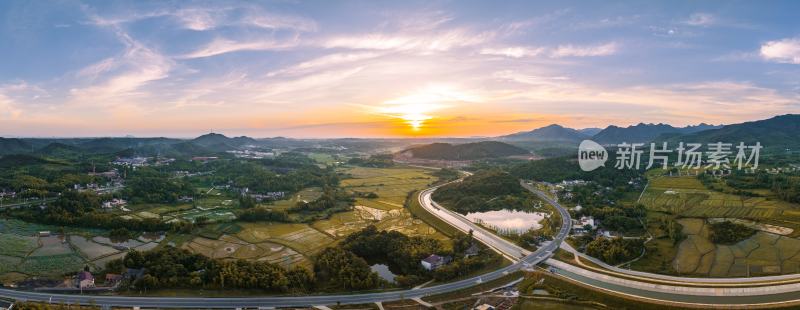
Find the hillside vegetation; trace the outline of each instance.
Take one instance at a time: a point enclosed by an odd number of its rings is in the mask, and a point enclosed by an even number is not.
[[[478,172],[462,181],[445,186],[436,191],[433,198],[438,202],[457,212],[464,213],[475,211],[499,210],[504,208],[513,209],[523,209],[533,204],[532,199],[520,185],[517,179],[510,174],[499,170],[487,170]]]
[[[479,142],[453,145],[448,143],[436,143],[415,147],[408,149],[416,158],[444,160],[471,160],[503,157],[529,154],[529,151],[506,143],[494,141],[484,141]]]
[[[766,148],[774,148],[778,149],[791,148],[800,146],[800,114],[787,114],[768,119],[724,126],[722,128],[698,132],[677,137],[670,140],[677,142],[679,141],[701,143],[708,143],[721,142],[737,144],[742,141],[750,145],[758,141]]]
[[[512,140],[541,141],[562,141],[577,142],[589,138],[589,135],[582,133],[577,130],[570,128],[566,128],[557,124],[553,124],[548,126],[543,127],[530,131],[517,133],[501,137],[505,139]]]

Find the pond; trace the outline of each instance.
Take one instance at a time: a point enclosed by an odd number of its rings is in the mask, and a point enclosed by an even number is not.
[[[372,271],[377,273],[380,277],[389,282],[393,283],[395,279],[396,275],[390,271],[389,267],[387,265],[383,264],[374,264],[369,267]]]
[[[539,222],[547,216],[547,213],[539,212],[530,212],[504,209],[504,210],[489,211],[483,212],[471,212],[465,216],[471,221],[477,223],[501,233],[508,234],[520,234],[532,229],[535,230],[542,228]]]

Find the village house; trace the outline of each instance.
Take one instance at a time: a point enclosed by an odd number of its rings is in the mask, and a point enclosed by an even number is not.
[[[598,229],[597,232],[597,237],[601,237],[603,238],[610,239],[618,237],[622,237],[621,236],[618,232],[600,229]]]
[[[82,271],[77,274],[76,279],[76,286],[81,289],[86,288],[94,288],[95,286],[95,280],[93,276],[90,272],[86,271]]]
[[[579,219],[572,219],[572,225],[573,223],[572,230],[574,234],[582,235],[587,232],[587,226],[590,229],[596,229],[596,224],[594,218],[590,216],[583,216]]]
[[[102,207],[102,208],[106,209],[110,209],[118,207],[123,207],[127,205],[126,201],[122,199],[115,198],[111,200],[103,202]]]
[[[149,160],[145,157],[135,157],[131,158],[117,158],[114,162],[113,160],[112,164],[117,165],[135,167],[140,167],[147,166],[147,161]]]
[[[12,199],[16,197],[16,192],[12,191],[2,190],[4,191],[0,191],[0,197],[7,198],[12,198]]]
[[[252,197],[258,202],[273,200],[279,200],[284,198],[285,194],[285,192],[268,192],[264,194],[250,194],[251,198]]]
[[[421,261],[421,265],[427,270],[431,271],[436,269],[448,263],[453,259],[447,256],[440,256],[435,254],[431,254],[431,255]]]

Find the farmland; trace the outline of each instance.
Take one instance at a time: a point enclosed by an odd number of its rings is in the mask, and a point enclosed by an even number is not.
[[[28,223],[16,220],[0,220],[0,253],[0,280],[10,282],[17,281],[32,276],[57,278],[63,275],[76,272],[88,266],[93,270],[101,270],[110,259],[122,257],[125,252],[121,250],[126,247],[141,250],[151,249],[158,245],[158,240],[152,240],[141,238],[143,240],[130,240],[123,242],[113,242],[107,238],[101,236],[103,232],[98,230],[66,229],[64,235],[60,234],[61,228],[52,226]],[[41,231],[49,231],[52,235],[38,236]]]
[[[648,229],[655,238],[648,245],[648,254],[640,261],[633,264],[635,269],[675,274],[717,277],[737,277],[793,273],[800,272],[800,240],[796,239],[800,234],[800,206],[776,199],[768,190],[761,191],[764,197],[746,197],[709,190],[694,176],[669,177],[664,176],[651,176],[649,185],[639,201],[648,208]],[[709,238],[709,222],[732,221],[749,227],[758,231],[755,235],[737,243],[728,245],[712,243]],[[664,233],[653,224],[664,219],[673,220],[681,225],[684,239],[676,244],[663,237]]]
[[[383,230],[396,230],[408,235],[427,236],[443,240],[448,238],[419,219],[415,219],[403,205],[410,193],[424,188],[438,179],[429,174],[430,170],[403,167],[389,168],[341,167],[336,171],[346,176],[341,182],[341,188],[357,197],[353,210],[333,214],[329,218],[308,223],[290,223],[222,221],[202,228],[200,232],[189,236],[169,238],[176,241],[178,246],[209,257],[227,259],[238,258],[252,260],[264,260],[289,266],[299,265],[311,267],[310,259],[326,247],[334,245],[345,237],[370,225],[374,225]],[[260,205],[277,210],[285,210],[302,201],[312,201],[321,197],[322,189],[318,187],[308,187],[285,199]],[[373,193],[378,197],[366,198],[358,193]],[[193,210],[170,213],[173,217]]]
[[[687,238],[680,243],[674,265],[675,270],[680,274],[689,274],[716,277],[743,277],[776,274],[797,273],[800,269],[800,240],[784,236],[763,232],[759,232],[747,239],[732,245],[723,245],[711,243],[708,238],[708,225],[703,219],[679,219]]]
[[[773,197],[746,197],[712,191],[705,188],[701,182],[694,177],[654,177],[650,179],[650,184],[640,200],[650,211],[657,211],[684,217],[717,218],[748,219],[762,223],[791,228],[795,231],[793,237],[800,236],[800,206],[779,200]]]

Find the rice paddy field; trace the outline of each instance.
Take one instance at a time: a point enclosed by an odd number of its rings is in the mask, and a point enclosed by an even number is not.
[[[276,201],[271,204],[271,207],[278,210],[286,210],[295,206],[299,202],[303,201],[308,202],[313,201],[319,198],[322,194],[322,188],[318,187],[310,187],[302,190],[291,196],[287,199]]]
[[[144,251],[155,248],[160,240],[130,240],[123,242],[113,242],[107,238],[97,235],[106,233],[98,230],[66,229],[65,235],[60,234],[61,228],[52,226],[29,223],[16,220],[0,219],[0,266],[0,283],[8,284],[34,276],[40,277],[59,278],[64,275],[80,271],[87,265],[93,270],[101,270],[109,260],[124,257],[126,249],[131,248]],[[50,231],[50,235],[40,235],[40,232]]]
[[[224,195],[216,189],[207,190],[208,194],[195,200],[193,204],[186,203],[174,205],[164,204],[148,204],[131,206],[132,212],[124,212],[122,217],[128,219],[148,219],[146,218],[158,219],[169,222],[175,220],[186,220],[194,222],[199,217],[203,217],[212,222],[224,222],[234,220],[236,217],[232,210],[236,209],[238,202]]]
[[[350,192],[374,192],[378,198],[357,198],[353,210],[333,214],[330,218],[309,223],[232,222],[210,225],[194,236],[178,242],[180,247],[211,257],[223,259],[233,259],[264,260],[289,266],[296,265],[311,266],[311,258],[326,247],[333,246],[343,238],[370,225],[375,225],[380,229],[400,231],[405,234],[443,239],[447,237],[413,216],[404,207],[404,203],[409,193],[425,188],[437,178],[430,175],[428,170],[416,168],[381,168],[343,167],[338,171],[350,176],[341,180],[341,187]],[[322,188],[312,187],[303,190],[283,200],[265,205],[271,208],[284,210],[293,206],[299,201],[313,201],[321,196]]]
[[[650,183],[639,201],[651,211],[648,215],[648,222],[655,222],[657,216],[674,219],[679,223],[686,238],[674,246],[671,240],[656,237],[648,245],[648,254],[640,261],[632,265],[633,269],[676,274],[715,277],[739,277],[796,273],[800,271],[800,206],[779,200],[771,195],[768,190],[762,191],[765,197],[746,197],[709,190],[694,176],[677,177],[658,176],[650,178]],[[758,231],[754,236],[732,245],[713,244],[709,239],[709,222],[732,221],[748,226]],[[664,235],[650,224],[648,229],[653,236]]]
[[[710,242],[708,238],[708,223],[701,219],[692,218],[679,220],[687,237],[679,246],[673,268],[679,273],[715,277],[741,277],[795,273],[800,272],[800,240],[793,238],[760,231],[753,236],[747,239],[732,245],[721,245]]]
[[[790,228],[794,231],[792,237],[800,237],[800,206],[782,201],[772,196],[760,197],[746,197],[718,192],[706,189],[700,181],[690,175],[680,177],[655,177],[650,179],[650,183],[640,200],[649,210],[663,212],[685,217],[714,218],[748,219],[761,223]]]

